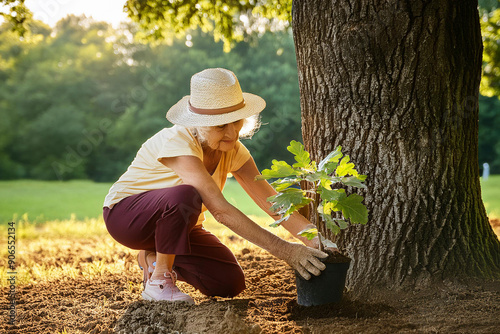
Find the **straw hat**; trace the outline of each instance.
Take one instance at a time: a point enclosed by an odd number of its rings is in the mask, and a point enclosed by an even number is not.
[[[207,69],[193,75],[191,79],[190,90],[190,95],[184,97],[167,111],[166,118],[172,123],[188,127],[193,126],[216,126],[231,123],[259,113],[265,108],[266,103],[262,98],[256,95],[242,92],[238,80],[233,72],[220,68],[214,68],[212,69]]]

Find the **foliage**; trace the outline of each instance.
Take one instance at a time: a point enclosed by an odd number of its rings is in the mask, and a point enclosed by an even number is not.
[[[482,163],[488,163],[490,167],[490,172],[493,174],[500,174],[500,100],[495,97],[491,97],[479,96],[479,144],[478,157],[480,168],[482,168]]]
[[[150,43],[159,43],[166,41],[171,45],[176,37],[183,37],[198,29],[206,33],[211,32],[216,42],[222,40],[224,44],[224,50],[228,51],[235,46],[238,41],[249,40],[249,35],[255,32],[263,33],[263,29],[269,29],[273,31],[287,29],[291,20],[292,0],[237,0],[217,1],[199,0],[167,1],[143,0],[127,0],[124,4],[124,10],[133,21],[138,23],[141,29],[137,34],[141,39]],[[479,10],[484,49],[483,56],[483,74],[481,82],[481,91],[483,95],[500,97],[500,9],[498,0],[479,0]],[[10,24],[11,29],[23,36],[31,29],[32,14],[25,5],[23,0],[0,0],[5,10],[1,14]]]
[[[481,27],[483,42],[483,74],[482,76],[480,90],[483,95],[490,96],[496,96],[500,98],[500,8],[498,8],[491,12],[485,12],[481,18]]]
[[[9,22],[0,26],[0,156],[0,179],[16,179],[23,178],[68,180],[78,178],[87,178],[97,181],[114,181],[125,171],[142,143],[163,127],[170,125],[164,117],[166,110],[183,96],[189,94],[189,78],[196,72],[208,67],[227,67],[236,73],[244,90],[262,96],[268,105],[262,115],[263,126],[253,138],[244,142],[251,152],[258,166],[269,166],[273,159],[291,161],[286,151],[276,152],[272,143],[287,143],[293,140],[301,141],[301,123],[298,81],[293,40],[289,32],[267,33],[236,45],[230,53],[223,52],[222,42],[214,43],[212,35],[198,31],[192,31],[185,40],[174,39],[171,45],[145,45],[136,41],[137,27],[130,25],[115,30],[107,24],[83,17],[68,16],[52,28],[38,21],[31,21],[29,30],[22,39],[10,30]],[[479,163],[489,162],[492,173],[500,173],[500,133],[497,129],[500,121],[500,100],[480,97]]]
[[[190,33],[190,47],[182,40],[175,40],[172,45],[147,46],[137,42],[127,32],[134,32],[134,26],[128,26],[121,30],[114,30],[108,24],[81,17],[69,16],[59,22],[54,29],[39,23],[21,40],[5,24],[0,27],[0,78],[0,118],[0,179],[32,178],[41,179],[61,179],[88,178],[98,181],[113,181],[124,172],[142,143],[163,127],[170,125],[164,117],[168,108],[189,92],[189,79],[195,73],[207,67],[228,67],[236,73],[244,90],[260,95],[267,101],[267,107],[262,116],[263,126],[253,139],[245,143],[253,153],[257,164],[269,164],[273,151],[270,142],[283,140],[300,139],[300,113],[296,67],[292,37],[287,33],[265,34],[249,43],[241,43],[229,54],[222,51],[222,43],[215,43],[210,35],[197,31]]]
[[[12,30],[18,32],[23,37],[29,30],[28,25],[33,16],[30,10],[24,4],[25,0],[2,0],[0,3],[3,7],[2,10],[6,11],[0,13],[0,14],[6,21],[10,23]]]
[[[291,19],[292,0],[228,0],[223,2],[219,1],[198,0],[168,1],[144,0],[124,0],[124,9],[130,18],[139,24],[142,29],[138,36],[150,43],[166,41],[171,44],[175,37],[183,37],[193,31],[201,28],[204,33],[211,32],[215,41],[223,40],[224,48],[227,52],[238,42],[245,40],[248,35],[254,32],[262,33],[264,26],[274,31],[286,29]],[[10,24],[12,30],[23,36],[29,31],[29,24],[32,19],[32,14],[25,5],[23,0],[0,0],[6,12],[1,14]]]
[[[282,1],[274,0],[269,1],[261,0],[240,0],[214,1],[202,0],[180,1],[128,0],[125,6],[130,18],[139,23],[143,30],[143,36],[150,41],[167,40],[171,42],[174,36],[182,36],[188,31],[200,28],[205,32],[212,31],[216,42],[222,39],[226,52],[236,44],[234,43],[244,40],[245,36],[264,25],[277,27],[280,23],[286,27],[291,18],[291,0]]]
[[[273,160],[272,168],[263,170],[258,179],[278,179],[270,183],[278,193],[268,198],[269,202],[274,203],[270,209],[281,215],[280,219],[274,222],[271,226],[277,226],[289,218],[291,214],[312,202],[314,211],[317,215],[317,222],[321,222],[335,235],[348,226],[347,220],[352,224],[366,224],[368,220],[368,211],[362,202],[364,198],[356,193],[348,195],[343,187],[366,188],[364,182],[367,175],[360,175],[355,168],[348,155],[343,156],[340,145],[318,164],[310,159],[310,154],[304,148],[303,144],[292,140],[290,144],[286,149],[294,155],[295,163],[290,165],[284,161]],[[319,235],[325,246],[330,246],[328,240],[324,239],[318,229],[308,228],[298,234],[309,239]],[[302,187],[306,181],[313,186],[306,189]],[[339,218],[337,214],[342,214]]]
[[[244,40],[246,35],[265,26],[286,28],[291,20],[291,14],[292,0],[283,1],[247,0],[212,1],[204,0],[176,1],[128,0],[125,6],[129,16],[142,27],[144,37],[150,41],[172,40],[173,36],[181,36],[188,31],[201,27],[205,32],[212,31],[216,41],[222,40],[226,51],[230,50],[236,42]],[[483,55],[483,75],[481,85],[481,94],[489,96],[500,96],[500,9],[498,9],[498,3],[493,0],[482,0],[479,2],[481,17],[481,29],[483,37],[484,50]]]

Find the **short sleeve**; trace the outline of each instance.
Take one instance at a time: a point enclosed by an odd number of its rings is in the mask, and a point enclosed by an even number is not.
[[[238,141],[235,148],[235,152],[233,157],[232,160],[229,172],[233,172],[239,170],[248,160],[251,156],[251,155],[248,149],[239,141]]]
[[[157,159],[159,161],[163,158],[181,156],[194,156],[198,157],[202,160],[203,155],[201,147],[195,137],[190,133],[188,129],[182,127],[174,126],[171,131],[165,134],[161,140],[161,146],[158,152]]]

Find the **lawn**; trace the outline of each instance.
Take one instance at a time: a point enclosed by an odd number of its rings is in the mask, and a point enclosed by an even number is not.
[[[54,181],[18,180],[14,181],[0,181],[0,221],[3,223],[7,221],[20,219],[23,215],[27,215],[24,220],[39,222],[60,219],[74,219],[81,220],[87,218],[96,218],[100,216],[102,211],[102,203],[112,183],[95,183],[90,181],[78,180],[64,182]],[[265,215],[235,181],[230,178],[224,190],[224,194],[228,201],[239,208],[244,214],[262,217]],[[485,181],[481,181],[482,194],[486,209],[490,217],[500,217],[500,175],[494,175]]]
[[[485,205],[488,214],[490,218],[500,218],[500,175],[492,175],[485,181],[481,179],[481,188],[483,201]]]
[[[99,183],[83,180],[78,180],[62,182],[57,181],[17,180],[15,181],[0,181],[0,222],[4,223],[11,220],[16,220],[27,214],[26,220],[38,222],[49,220],[73,218],[80,220],[87,218],[98,218],[102,213],[102,203],[112,183]],[[243,212],[248,215],[264,216],[263,212],[258,207],[235,181],[229,179],[223,193],[228,201],[239,208]]]
[[[0,182],[0,218],[1,222],[14,219],[18,219],[26,213],[30,221],[42,221],[58,219],[69,219],[73,213],[76,219],[83,219],[87,217],[98,217],[102,212],[102,204],[105,196],[110,186],[108,183],[97,183],[81,180],[77,180],[64,182],[56,181],[17,180],[15,181],[4,181]]]

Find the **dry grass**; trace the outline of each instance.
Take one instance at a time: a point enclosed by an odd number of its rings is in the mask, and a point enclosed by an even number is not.
[[[16,257],[17,285],[21,286],[27,284],[51,281],[66,277],[71,280],[80,277],[88,279],[111,274],[120,274],[124,269],[135,271],[136,263],[135,259],[137,251],[128,248],[116,242],[108,233],[102,218],[79,221],[72,217],[72,219],[49,221],[43,224],[34,224],[22,218],[16,225]],[[253,249],[257,247],[246,240],[239,237],[226,227],[218,223],[213,218],[208,217],[204,227],[214,234],[235,253],[239,253],[244,248]],[[257,223],[283,238],[290,238],[288,232],[282,228],[271,228],[267,226],[271,220],[258,217],[252,217]],[[8,272],[7,263],[7,247],[0,248],[0,274],[5,278]],[[4,287],[9,283],[5,280],[1,280],[0,286]],[[1,232],[6,235],[6,229]]]
[[[218,330],[216,326],[223,324],[234,326],[233,320],[249,326],[258,326],[266,333],[348,333],[359,332],[368,333],[397,332],[406,329],[412,332],[462,332],[493,333],[499,322],[491,315],[498,311],[498,293],[489,291],[467,292],[453,289],[453,294],[426,295],[418,294],[410,299],[402,299],[404,305],[394,299],[392,304],[350,301],[328,308],[315,309],[322,317],[311,318],[311,312],[296,305],[295,285],[293,271],[283,262],[264,252],[211,219],[207,221],[206,228],[220,238],[235,254],[245,272],[247,287],[240,296],[230,299],[206,297],[185,282],[179,282],[179,287],[195,299],[197,306],[170,309],[164,304],[150,310],[151,303],[142,301],[140,295],[142,288],[141,273],[136,261],[137,251],[128,249],[114,241],[106,231],[102,218],[80,221],[73,219],[36,224],[23,219],[16,227],[18,236],[16,252],[17,270],[16,295],[18,299],[16,326],[7,325],[5,316],[0,322],[0,333],[112,333],[117,326],[125,326],[128,332],[148,332],[161,321],[168,318],[174,329],[179,332],[236,333],[234,329]],[[0,270],[3,277],[6,273],[6,247],[0,245]],[[281,228],[267,228],[280,236],[288,238],[288,233]],[[8,287],[2,279],[2,301],[6,301]],[[266,226],[270,220],[256,218],[259,225]],[[0,233],[5,233],[5,226],[0,226]],[[190,331],[186,326],[200,326]]]
[[[43,224],[33,224],[25,217],[16,224],[16,254],[17,286],[33,283],[47,282],[64,278],[71,279],[81,278],[90,279],[111,274],[120,274],[125,270],[140,273],[135,260],[137,252],[118,243],[108,234],[102,217],[97,219],[88,219],[81,221],[74,219],[49,221]],[[246,240],[241,238],[209,216],[205,224],[205,228],[217,236],[233,253],[238,254],[245,248],[252,250],[259,248]],[[290,235],[283,227],[271,228],[267,225],[273,220],[260,217],[250,216],[255,222],[283,238],[291,239]],[[3,245],[0,249],[0,274],[5,278],[8,272],[7,263],[7,247]],[[500,238],[500,220],[496,219],[491,222],[495,232]],[[1,226],[1,235],[7,235],[6,226]],[[0,287],[6,287],[8,283],[4,278],[0,283]],[[130,289],[136,289],[133,285],[138,283],[130,283]]]

